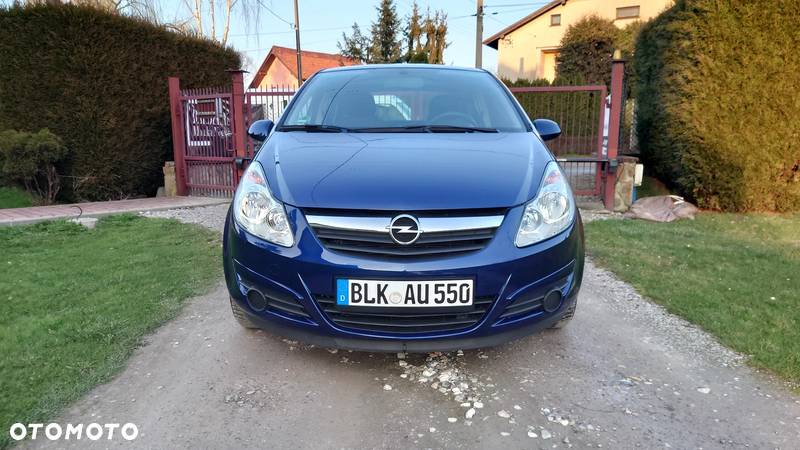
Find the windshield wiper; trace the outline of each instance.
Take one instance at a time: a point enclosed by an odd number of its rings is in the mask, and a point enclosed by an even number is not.
[[[411,133],[466,133],[470,132],[491,133],[496,133],[499,131],[493,128],[469,127],[450,125],[413,125],[409,126],[385,127],[358,128],[350,129],[349,132],[378,133],[406,132]]]
[[[427,131],[433,133],[449,133],[468,132],[491,133],[496,133],[499,131],[495,128],[475,127],[470,127],[451,125],[425,125]]]
[[[278,128],[277,131],[295,131],[318,132],[347,132],[348,130],[342,127],[332,125],[310,124],[303,124],[301,125],[284,125]]]

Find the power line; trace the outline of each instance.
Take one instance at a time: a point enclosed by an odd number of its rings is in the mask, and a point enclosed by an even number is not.
[[[261,2],[259,2],[261,7],[268,11],[268,12],[276,18],[291,26],[294,26],[294,23],[291,22],[286,20],[276,13],[270,8]]]
[[[495,15],[500,15],[513,13],[517,13],[521,11],[530,11],[530,8],[520,8],[516,9],[498,12],[484,12],[483,15],[489,17]],[[475,13],[471,14],[453,17],[447,20],[453,20],[467,18],[472,18],[477,17]]]
[[[228,35],[234,37],[240,37],[259,36],[274,35],[294,33],[294,30],[290,30],[286,31],[269,32],[257,33],[252,33],[234,34]],[[344,30],[349,29],[353,26],[347,26],[343,27],[330,27],[326,28],[306,29],[299,30],[304,33],[312,32],[331,31]]]

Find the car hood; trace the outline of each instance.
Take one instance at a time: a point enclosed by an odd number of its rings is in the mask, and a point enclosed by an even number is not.
[[[405,211],[510,207],[524,203],[535,195],[545,166],[552,158],[539,139],[532,133],[462,133],[456,134],[434,133],[328,133],[276,132],[271,135],[256,158],[264,168],[273,194],[283,202],[301,208],[318,208]]]

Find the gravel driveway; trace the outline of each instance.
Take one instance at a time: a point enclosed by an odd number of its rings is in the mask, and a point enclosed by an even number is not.
[[[189,302],[180,317],[157,331],[135,354],[125,371],[110,383],[97,388],[60,417],[59,423],[135,422],[140,432],[136,447],[249,448],[589,448],[800,448],[800,399],[780,383],[743,365],[743,357],[717,344],[713,338],[639,297],[631,287],[588,262],[576,318],[565,330],[545,332],[492,349],[429,355],[374,354],[331,350],[308,346],[263,332],[242,330],[232,319],[223,282],[212,292]],[[220,229],[227,206],[152,213],[205,224]],[[94,442],[98,447],[131,444],[121,440]],[[38,440],[25,446],[75,444]]]

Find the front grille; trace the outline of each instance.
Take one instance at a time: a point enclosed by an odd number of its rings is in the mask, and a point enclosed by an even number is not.
[[[448,256],[477,251],[486,247],[492,239],[503,218],[503,212],[493,210],[480,215],[432,215],[420,214],[418,218],[422,232],[416,241],[408,245],[401,245],[394,241],[388,232],[392,215],[308,215],[309,223],[315,235],[325,248],[337,252],[367,256],[386,256],[396,258],[408,258],[432,256]]]
[[[387,307],[376,308],[338,307],[334,296],[324,295],[315,295],[316,300],[326,316],[337,326],[354,330],[402,334],[454,331],[470,328],[479,322],[490,308],[494,300],[494,296],[476,297],[471,307],[453,307],[439,308],[435,311],[428,309],[391,308]]]
[[[454,254],[479,250],[484,248],[494,235],[494,228],[489,228],[472,230],[424,233],[416,242],[410,245],[400,245],[396,243],[385,233],[367,231],[339,230],[319,228],[314,232],[326,248],[337,251],[353,253],[407,257],[431,255],[441,255]]]

